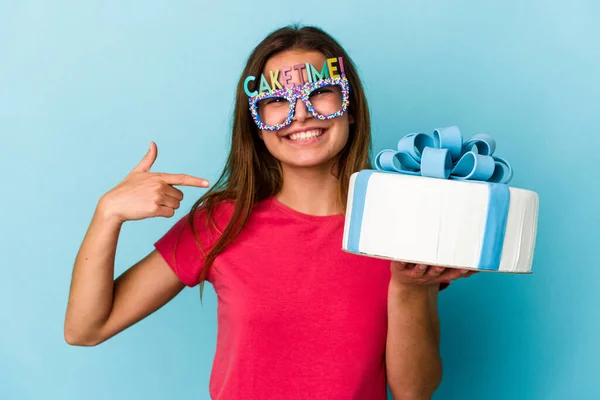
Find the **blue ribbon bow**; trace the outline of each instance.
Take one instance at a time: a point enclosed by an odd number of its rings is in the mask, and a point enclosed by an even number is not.
[[[508,162],[501,158],[493,155],[496,147],[496,141],[488,134],[476,134],[463,143],[463,138],[457,126],[451,126],[443,128],[435,129],[432,136],[422,133],[409,133],[398,142],[397,151],[389,149],[381,151],[375,158],[375,166],[377,170],[445,179],[486,181],[506,184],[512,179],[513,171]]]

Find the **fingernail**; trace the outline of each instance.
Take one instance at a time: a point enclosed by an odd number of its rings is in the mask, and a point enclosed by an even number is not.
[[[423,270],[427,268],[427,266],[422,264],[419,264],[418,266],[419,270]]]

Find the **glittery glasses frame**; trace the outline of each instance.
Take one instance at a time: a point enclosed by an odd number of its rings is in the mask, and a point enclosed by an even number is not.
[[[321,80],[314,82],[307,82],[303,84],[290,87],[286,87],[273,91],[265,91],[253,96],[249,97],[249,106],[252,117],[260,130],[266,130],[275,131],[286,127],[291,124],[295,111],[296,103],[297,99],[301,99],[311,114],[316,118],[320,120],[330,120],[342,116],[347,109],[349,102],[350,85],[346,77],[343,75],[339,78],[330,78]],[[314,91],[323,87],[332,86],[339,85],[342,90],[342,106],[340,110],[330,115],[321,115],[315,110],[310,101],[310,94]],[[289,101],[290,105],[288,117],[283,123],[275,125],[266,125],[260,118],[258,111],[258,101],[275,97],[284,98]]]

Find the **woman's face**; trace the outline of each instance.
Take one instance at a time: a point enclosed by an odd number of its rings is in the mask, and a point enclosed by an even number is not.
[[[313,167],[330,166],[339,152],[343,149],[347,142],[349,134],[349,123],[353,123],[352,118],[347,111],[340,117],[324,121],[314,118],[299,98],[296,103],[294,118],[290,125],[277,131],[260,130],[260,135],[270,153],[282,163],[282,167]],[[320,69],[327,58],[321,53],[316,51],[293,50],[280,53],[270,58],[267,62],[263,74],[268,78],[269,72],[295,65],[309,63]],[[301,83],[298,74],[294,71],[291,83],[297,85]],[[304,82],[308,81],[306,69],[303,69]],[[279,73],[279,82],[283,85],[281,73]]]

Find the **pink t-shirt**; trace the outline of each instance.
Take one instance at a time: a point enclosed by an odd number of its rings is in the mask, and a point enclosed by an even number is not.
[[[344,215],[312,216],[291,209],[273,197],[257,204],[241,233],[217,258],[207,277],[218,297],[218,336],[209,390],[212,398],[218,400],[286,399],[371,400],[386,399],[385,351],[387,328],[387,299],[391,262],[347,253],[341,250],[344,225]],[[154,245],[184,284],[191,287],[198,284],[198,275],[202,265],[203,255],[189,227],[186,215]],[[202,213],[198,213],[195,227],[206,252],[216,240],[218,233],[206,229]],[[215,216],[217,227],[222,233],[234,210],[231,203],[220,206]],[[177,253],[173,253],[177,241]]]

